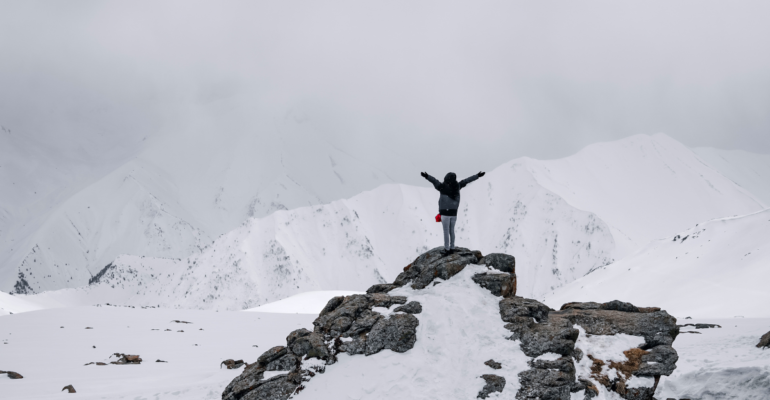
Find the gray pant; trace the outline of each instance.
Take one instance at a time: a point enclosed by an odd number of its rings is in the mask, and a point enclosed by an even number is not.
[[[444,238],[444,246],[446,250],[454,249],[455,237],[454,229],[457,218],[456,216],[448,216],[442,215],[441,220],[443,228]]]

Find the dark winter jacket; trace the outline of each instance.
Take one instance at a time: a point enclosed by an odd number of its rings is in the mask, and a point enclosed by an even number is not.
[[[447,216],[456,216],[460,201],[460,190],[470,183],[478,179],[479,175],[474,175],[459,182],[456,179],[456,174],[450,172],[444,177],[444,182],[440,182],[435,178],[429,175],[425,178],[432,183],[435,189],[441,193],[439,200],[439,214]]]

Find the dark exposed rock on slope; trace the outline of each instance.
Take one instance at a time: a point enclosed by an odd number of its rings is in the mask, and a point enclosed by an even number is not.
[[[671,345],[679,332],[675,318],[664,311],[640,312],[640,309],[630,304],[617,301],[602,304],[594,303],[569,303],[564,305],[560,311],[553,311],[535,300],[513,297],[500,301],[500,317],[508,323],[505,327],[513,332],[510,339],[520,341],[522,349],[526,355],[534,358],[549,352],[563,356],[555,361],[530,360],[531,369],[520,374],[522,384],[516,399],[550,399],[569,400],[571,392],[583,391],[586,400],[598,394],[595,384],[584,377],[577,380],[575,362],[586,356],[593,362],[591,379],[626,399],[651,399],[661,375],[669,375],[674,371],[678,355]],[[596,358],[574,346],[580,333],[573,325],[581,326],[588,335],[609,335],[624,334],[644,337],[638,348],[629,349],[624,353],[629,360],[624,363],[608,362]],[[626,388],[626,381],[633,376],[654,378],[654,387]],[[609,375],[601,372],[604,364],[614,369]]]

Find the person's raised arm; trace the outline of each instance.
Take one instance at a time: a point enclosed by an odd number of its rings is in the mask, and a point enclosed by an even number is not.
[[[466,186],[468,184],[472,182],[485,175],[485,172],[479,172],[479,173],[465,179],[460,182],[460,187],[462,188]]]
[[[421,172],[421,176],[433,184],[434,188],[436,188],[438,191],[441,183],[435,178],[430,175],[426,172]]]

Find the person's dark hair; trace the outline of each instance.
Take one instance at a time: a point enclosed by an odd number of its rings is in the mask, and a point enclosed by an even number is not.
[[[456,178],[456,174],[450,171],[445,177],[442,185],[444,190],[440,191],[443,193],[454,199],[459,195],[460,190],[460,186]]]

